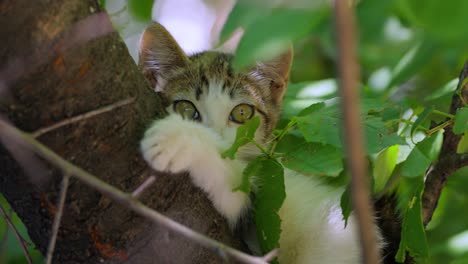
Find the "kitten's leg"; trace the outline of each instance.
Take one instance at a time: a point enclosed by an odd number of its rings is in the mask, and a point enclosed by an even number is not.
[[[141,144],[141,150],[146,161],[156,170],[176,173],[184,171],[188,171],[195,185],[204,190],[208,195],[217,210],[226,217],[230,225],[234,226],[244,210],[248,207],[250,202],[248,195],[239,191],[235,192],[231,191],[241,183],[243,170],[246,165],[244,161],[224,159],[220,156],[220,152],[228,148],[229,144],[223,141],[219,135],[211,129],[194,122],[184,120],[178,115],[171,115],[163,119],[156,121],[146,132]]]

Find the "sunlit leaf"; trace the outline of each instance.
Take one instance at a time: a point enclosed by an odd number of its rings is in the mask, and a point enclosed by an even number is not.
[[[421,142],[417,143],[409,155],[407,159],[403,164],[402,169],[402,175],[405,177],[419,177],[424,175],[428,168],[431,164],[437,157],[440,151],[442,145],[443,139],[443,135],[444,131],[441,130],[436,133],[432,135],[427,137]]]
[[[388,148],[383,151],[378,155],[373,167],[374,187],[374,192],[376,193],[381,191],[385,186],[388,180],[392,174],[395,168],[399,149],[399,145],[395,145]]]

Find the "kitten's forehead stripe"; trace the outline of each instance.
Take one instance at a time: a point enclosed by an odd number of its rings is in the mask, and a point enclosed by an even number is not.
[[[196,90],[195,94],[196,100],[200,100],[200,97],[202,93],[202,89],[199,87],[197,87]]]

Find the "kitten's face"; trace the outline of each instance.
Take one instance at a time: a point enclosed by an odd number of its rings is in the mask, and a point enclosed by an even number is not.
[[[174,113],[181,114],[184,118],[193,120],[213,129],[229,142],[234,142],[237,127],[255,116],[260,116],[261,125],[256,134],[257,141],[265,142],[273,131],[279,116],[282,98],[287,82],[291,60],[291,53],[286,54],[269,63],[259,64],[253,69],[243,72],[235,72],[231,65],[232,55],[215,52],[205,52],[187,57],[165,29],[160,24],[152,24],[145,32],[142,37],[140,51],[140,65],[143,69],[145,75],[156,88],[163,94],[170,104],[167,109],[170,114]]]

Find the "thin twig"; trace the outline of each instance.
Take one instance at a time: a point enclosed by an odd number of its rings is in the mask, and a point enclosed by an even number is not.
[[[15,235],[21,247],[25,257],[26,258],[28,263],[31,264],[32,264],[32,260],[27,249],[26,244],[27,243],[22,237],[16,229],[14,225],[2,206],[0,204],[0,212]],[[5,122],[1,121],[0,122],[4,123]]]
[[[150,175],[139,187],[132,192],[132,197],[136,198],[140,197],[144,190],[146,189],[153,184],[156,179],[157,178],[153,175]]]
[[[133,98],[128,98],[114,103],[104,107],[97,109],[69,118],[67,118],[50,126],[45,127],[39,129],[32,133],[32,136],[36,138],[44,134],[61,127],[77,122],[108,112],[113,110],[119,107],[127,105],[134,102],[136,98],[132,97]]]
[[[269,262],[273,260],[277,257],[279,252],[278,249],[274,249],[268,253],[267,254],[263,256],[263,260],[267,262]]]
[[[358,224],[361,243],[362,257],[363,264],[373,264],[380,263],[380,259],[374,227],[370,197],[369,184],[367,174],[367,165],[365,160],[364,143],[360,115],[358,86],[359,74],[359,66],[356,59],[356,55],[355,24],[353,11],[350,6],[350,2],[346,0],[335,0],[335,18],[338,37],[339,53],[339,69],[341,84],[341,93],[342,111],[344,119],[344,125],[343,127],[348,168],[350,168],[351,178],[351,193],[354,209]]]
[[[12,126],[5,122],[0,120],[0,132],[13,139],[21,141],[33,151],[67,173],[110,198],[132,210],[140,215],[177,233],[215,252],[222,252],[241,262],[251,264],[267,264],[263,257],[251,256],[228,246],[201,234],[167,217],[141,203],[130,194],[124,192],[101,180],[82,169],[65,160],[52,151],[28,134]]]
[[[59,230],[60,224],[64,209],[64,206],[66,198],[69,182],[70,175],[66,174],[63,178],[60,192],[59,201],[57,206],[57,210],[55,215],[53,224],[52,228],[52,232],[48,247],[46,260],[46,264],[51,264],[55,247],[57,236]]]
[[[8,240],[9,231],[9,227],[8,224],[5,228],[4,234],[1,240],[0,247],[0,260],[3,253],[6,248]],[[11,212],[8,214],[11,215]]]

